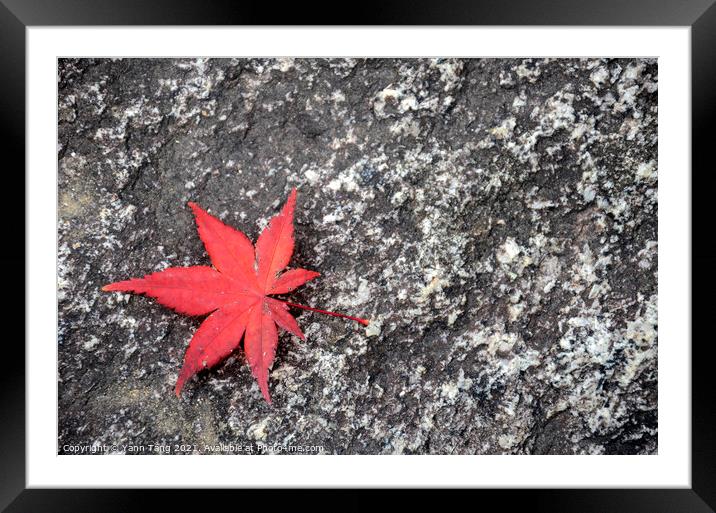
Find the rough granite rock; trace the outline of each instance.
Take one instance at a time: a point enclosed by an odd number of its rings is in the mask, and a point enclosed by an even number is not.
[[[652,59],[189,59],[62,59],[59,63],[59,277],[59,452],[172,453],[314,452],[348,454],[652,454],[657,452],[657,65]],[[177,265],[210,264],[186,203],[192,200],[254,239],[294,186],[299,187],[294,264],[323,274],[291,296],[297,302],[373,319],[371,327],[295,310],[308,341],[296,345],[282,332],[270,383],[274,407],[264,402],[241,352],[189,382],[180,401],[172,392],[186,346],[201,319],[183,317],[145,297],[100,292],[101,285]]]

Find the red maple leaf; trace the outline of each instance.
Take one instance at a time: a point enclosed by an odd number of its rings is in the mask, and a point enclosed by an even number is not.
[[[153,297],[160,303],[180,313],[192,316],[210,314],[196,331],[185,354],[184,363],[176,384],[175,391],[178,397],[186,381],[201,369],[213,367],[236,349],[243,337],[246,357],[266,402],[271,403],[268,386],[268,372],[273,363],[278,342],[277,326],[305,340],[296,320],[289,312],[289,306],[350,319],[368,325],[367,320],[296,304],[268,296],[287,293],[317,277],[320,273],[303,269],[293,269],[278,275],[288,264],[294,249],[293,220],[297,192],[294,188],[280,213],[274,217],[259,236],[255,248],[243,233],[226,225],[193,203],[189,202],[195,216],[199,234],[214,266],[171,267],[144,277],[113,283],[102,287],[104,291],[132,292]]]

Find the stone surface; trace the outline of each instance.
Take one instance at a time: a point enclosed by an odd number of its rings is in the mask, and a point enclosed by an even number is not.
[[[544,454],[649,454],[657,452],[657,67],[656,60],[487,59],[483,60],[245,60],[103,60],[61,60],[59,64],[59,452],[216,452],[238,452],[265,443],[268,452],[313,451],[329,453]],[[284,332],[270,378],[274,407],[262,399],[241,351],[188,383],[181,401],[172,394],[185,349],[201,319],[182,317],[144,297],[100,292],[101,285],[173,266],[209,263],[186,203],[191,199],[254,239],[294,186],[299,187],[294,265],[318,270],[323,276],[291,296],[297,302],[373,319],[370,327],[296,310],[308,341],[294,345]]]

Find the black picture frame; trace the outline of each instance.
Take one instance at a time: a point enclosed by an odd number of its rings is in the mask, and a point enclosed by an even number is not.
[[[325,20],[325,24],[378,25],[582,25],[691,26],[692,116],[692,270],[692,388],[691,489],[570,489],[476,490],[481,500],[499,500],[501,508],[527,507],[536,511],[625,512],[707,512],[716,509],[716,388],[712,382],[713,343],[708,333],[712,301],[708,295],[716,285],[713,273],[716,251],[712,251],[708,228],[712,221],[710,198],[716,181],[711,154],[711,125],[716,119],[716,0],[633,0],[628,3],[619,0],[485,0],[437,2],[405,1],[360,2],[348,18]],[[24,195],[18,193],[24,182],[25,150],[25,32],[28,27],[50,25],[179,25],[318,24],[322,7],[301,2],[279,8],[267,2],[164,0],[145,2],[138,0],[0,0],[0,69],[3,73],[0,98],[0,147],[5,169],[5,219],[3,234],[7,244],[1,260],[7,268],[25,268],[25,276],[33,271],[25,266],[25,226],[12,218],[24,211]],[[248,491],[145,490],[26,489],[25,436],[25,352],[17,337],[6,330],[2,358],[6,362],[0,375],[3,414],[0,423],[0,509],[10,512],[83,511],[134,511],[149,498],[161,500],[162,509],[195,509],[224,498],[232,500],[240,494],[243,505]],[[339,501],[342,509],[364,509],[374,502],[357,496],[357,491],[333,491],[341,497],[320,501],[330,505]],[[271,501],[285,501],[293,504],[314,503],[307,490],[271,493]],[[21,286],[19,272],[10,273],[4,282],[6,294],[17,297]],[[414,489],[405,500],[422,501],[425,493]],[[14,322],[8,317],[3,322],[9,327]]]

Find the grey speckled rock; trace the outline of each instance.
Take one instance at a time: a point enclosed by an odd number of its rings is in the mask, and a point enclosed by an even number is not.
[[[155,444],[175,452],[212,452],[216,445],[269,446],[269,453],[301,446],[327,453],[550,454],[653,453],[657,451],[657,68],[655,60],[287,60],[106,60],[61,60],[59,66],[59,451],[156,452]],[[202,319],[182,317],[144,297],[99,292],[103,284],[172,266],[209,263],[185,202],[193,200],[254,239],[293,186],[299,187],[294,265],[321,271],[322,276],[292,296],[298,302],[374,319],[370,328],[307,312],[296,312],[308,341],[296,345],[283,333],[270,379],[274,408],[264,403],[241,351],[188,383],[181,401],[172,392],[187,343]]]

